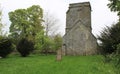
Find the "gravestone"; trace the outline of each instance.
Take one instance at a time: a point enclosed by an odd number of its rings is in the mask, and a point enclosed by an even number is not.
[[[62,59],[62,52],[60,48],[58,51],[57,49],[57,54],[56,59],[57,61],[61,61]]]

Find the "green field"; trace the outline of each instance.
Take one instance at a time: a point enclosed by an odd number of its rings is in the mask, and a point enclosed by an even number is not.
[[[42,56],[44,55],[30,55],[29,57],[25,57],[25,58],[18,56],[9,56],[9,57],[4,59],[0,59],[0,74],[115,74],[114,72],[114,68],[109,64],[106,63],[105,65],[103,62],[103,57],[99,55],[95,56],[64,56],[62,59],[62,61],[56,61],[56,56],[54,55]]]

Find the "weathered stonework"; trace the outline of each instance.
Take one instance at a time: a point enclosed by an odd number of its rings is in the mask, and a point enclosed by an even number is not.
[[[66,14],[66,33],[63,38],[63,47],[62,51],[63,55],[87,55],[96,54],[97,50],[97,41],[95,37],[93,35],[91,31],[92,31],[91,24],[91,7],[89,2],[85,2],[81,3],[77,3],[71,4],[69,5],[69,9]]]

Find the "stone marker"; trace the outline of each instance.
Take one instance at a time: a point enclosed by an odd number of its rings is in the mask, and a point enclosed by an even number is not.
[[[57,54],[56,59],[57,61],[61,61],[62,57],[62,52],[60,48],[58,51],[57,49]]]

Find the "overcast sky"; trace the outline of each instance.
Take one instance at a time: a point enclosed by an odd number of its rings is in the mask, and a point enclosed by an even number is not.
[[[39,5],[45,10],[43,11],[48,11],[52,14],[58,19],[59,19],[60,25],[61,23],[60,28],[60,33],[64,34],[65,32],[66,12],[68,9],[70,3],[84,2],[89,1],[91,3],[92,11],[92,31],[95,36],[99,35],[101,30],[107,25],[108,26],[112,26],[110,25],[116,22],[117,22],[118,18],[116,13],[110,11],[110,10],[107,6],[108,2],[109,4],[108,0],[0,0],[0,3],[3,10],[3,22],[7,24],[6,29],[8,32],[10,24],[8,16],[8,12],[13,11],[17,9],[23,8],[27,8],[33,5]]]

